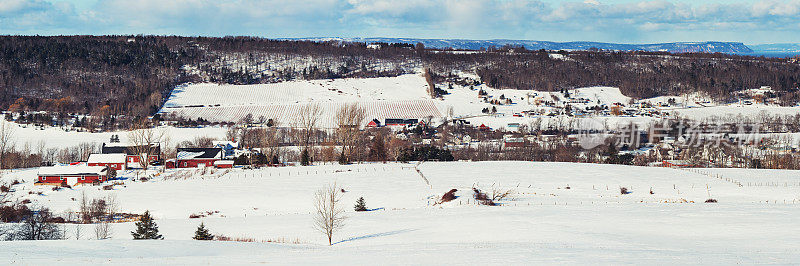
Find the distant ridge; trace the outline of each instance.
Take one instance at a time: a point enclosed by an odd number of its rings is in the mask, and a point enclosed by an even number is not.
[[[647,44],[625,44],[594,42],[559,42],[524,40],[508,40],[504,39],[488,40],[442,39],[393,38],[291,38],[295,40],[328,41],[333,40],[356,42],[375,43],[379,42],[412,44],[421,43],[428,47],[444,49],[442,48],[448,48],[472,50],[478,50],[482,48],[499,47],[507,45],[518,46],[523,46],[527,49],[536,50],[542,49],[551,50],[587,50],[594,48],[607,50],[628,51],[658,51],[679,53],[677,52],[698,52],[740,54],[755,52],[745,44],[738,42],[682,42]]]

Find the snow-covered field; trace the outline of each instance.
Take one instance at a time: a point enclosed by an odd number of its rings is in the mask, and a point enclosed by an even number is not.
[[[593,164],[517,162],[428,162],[419,167],[427,181],[417,174],[412,165],[399,163],[270,168],[251,170],[236,169],[203,174],[185,170],[168,171],[146,182],[127,181],[110,192],[91,186],[54,191],[48,186],[32,186],[37,169],[19,170],[3,176],[2,183],[17,179],[24,182],[13,187],[12,200],[32,199],[32,204],[49,207],[57,213],[78,208],[77,199],[84,191],[90,198],[116,194],[122,212],[137,213],[151,209],[166,241],[129,241],[133,223],[114,224],[113,240],[79,240],[20,242],[0,242],[0,263],[40,264],[54,262],[65,264],[223,264],[267,263],[402,264],[552,264],[745,264],[766,263],[791,264],[800,261],[799,234],[795,221],[800,218],[800,172],[777,170],[713,169],[688,170]],[[312,229],[313,192],[334,181],[346,191],[343,201],[348,209],[346,227],[334,237],[335,245],[329,247],[321,234]],[[281,243],[202,242],[190,240],[195,228],[202,220],[213,233]],[[495,187],[514,191],[513,196],[492,207],[475,204],[471,190],[474,186],[490,194]],[[443,193],[453,188],[458,189],[457,200],[439,205],[433,205]],[[353,212],[352,206],[357,198],[364,196],[370,212]],[[746,182],[762,181],[776,184],[771,186],[748,186]],[[216,211],[206,218],[190,219],[188,215]],[[83,225],[84,238],[88,239],[93,225]],[[632,193],[621,196],[620,187],[627,187]],[[715,204],[702,203],[710,197],[720,201]]]
[[[323,110],[319,127],[336,127],[335,115],[337,108],[346,103],[359,103],[367,112],[367,120],[376,119],[382,121],[387,118],[434,118],[434,123],[445,117],[463,118],[475,125],[484,124],[493,128],[507,127],[512,123],[531,126],[536,121],[542,127],[559,127],[567,119],[574,119],[562,115],[564,106],[568,105],[574,110],[585,110],[599,105],[609,107],[619,103],[630,108],[632,103],[646,102],[657,106],[641,111],[661,113],[653,116],[639,115],[615,116],[607,114],[591,114],[579,125],[585,129],[603,129],[607,126],[613,128],[631,123],[644,124],[650,123],[662,117],[682,117],[698,120],[713,118],[747,117],[757,119],[764,115],[783,116],[800,114],[800,107],[783,107],[759,104],[749,105],[737,104],[721,105],[702,95],[664,96],[647,99],[635,100],[622,94],[619,88],[598,86],[551,92],[529,90],[495,89],[484,84],[468,86],[437,84],[437,88],[444,89],[448,94],[441,99],[431,100],[428,93],[428,86],[422,74],[409,74],[396,77],[353,79],[294,81],[269,84],[247,85],[187,84],[176,87],[160,112],[194,119],[201,118],[211,121],[238,121],[250,113],[255,118],[276,119],[279,124],[290,126],[299,115],[301,109],[311,103],[319,103]],[[482,110],[496,108],[498,114],[488,115]],[[496,100],[503,104],[493,105],[484,101],[483,97],[490,101]],[[471,73],[460,73],[464,77],[479,79]],[[659,106],[668,103],[671,98],[675,106]],[[539,114],[519,115],[530,110]],[[485,96],[478,95],[481,90],[485,92]]]
[[[279,125],[292,126],[300,114],[302,109],[312,103],[319,104],[322,110],[322,116],[319,120],[319,126],[325,128],[336,127],[335,113],[343,104],[356,103],[366,110],[367,119],[364,124],[373,119],[378,119],[382,122],[387,118],[409,118],[442,117],[441,105],[430,99],[427,90],[428,86],[424,78],[418,74],[410,74],[397,77],[388,77],[376,78],[296,81],[268,84],[246,85],[190,84],[177,87],[159,112],[193,119],[202,118],[211,121],[238,121],[250,114],[256,119],[262,116],[267,119],[275,119]]]
[[[51,148],[67,148],[76,146],[82,143],[90,143],[100,146],[103,142],[108,143],[112,135],[118,135],[122,142],[126,142],[128,137],[128,131],[95,133],[72,131],[66,131],[57,127],[47,127],[41,128],[30,125],[22,125],[11,123],[15,141],[14,145],[17,150],[22,150],[27,147],[32,151],[36,151],[40,146],[46,149]],[[172,146],[182,141],[190,141],[198,137],[208,137],[220,139],[224,139],[228,128],[222,127],[182,128],[163,126],[156,129],[158,131],[169,137]]]

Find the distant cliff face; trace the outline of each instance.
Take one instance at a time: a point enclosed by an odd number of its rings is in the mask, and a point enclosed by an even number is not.
[[[459,49],[478,50],[482,48],[497,47],[501,47],[506,45],[517,46],[523,46],[527,49],[536,50],[542,49],[551,50],[588,50],[594,48],[607,50],[630,51],[649,51],[680,52],[697,52],[741,54],[754,52],[750,48],[742,43],[734,42],[684,42],[649,44],[625,44],[594,42],[558,42],[542,41],[520,40],[474,40],[452,39],[424,39],[402,38],[313,38],[304,40],[337,40],[372,43],[380,42],[391,43],[403,43],[410,44],[423,43],[426,47],[437,48],[450,48]]]

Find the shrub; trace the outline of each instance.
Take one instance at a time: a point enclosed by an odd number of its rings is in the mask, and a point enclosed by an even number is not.
[[[6,193],[10,191],[10,188],[8,186],[4,185],[0,186],[0,192]]]
[[[478,189],[477,188],[473,188],[473,195],[474,199],[482,205],[492,206],[496,205],[493,200],[489,198],[487,194],[482,192]]]
[[[433,146],[425,146],[421,147],[409,147],[402,150],[398,158],[399,161],[407,162],[408,161],[453,161],[454,158],[450,150],[448,150]]]
[[[626,187],[620,187],[620,193],[621,195],[625,195],[630,193]]]
[[[6,223],[20,222],[23,217],[29,216],[31,211],[27,207],[23,205],[16,205],[12,206],[4,206],[0,207],[0,221]]]
[[[103,190],[113,190],[113,185],[104,185],[103,188]]]
[[[453,200],[457,198],[457,197],[455,194],[456,191],[457,193],[457,189],[451,189],[451,190],[444,194],[441,198],[440,203],[448,202]]]
[[[244,242],[257,242],[254,238],[238,237],[231,237],[219,234],[213,236],[213,240],[220,241],[225,241]]]
[[[366,211],[368,210],[366,206],[365,201],[363,197],[360,197],[357,201],[354,207],[354,210],[357,211]]]
[[[708,199],[704,202],[707,203],[717,203],[717,200],[712,198],[710,199]]]

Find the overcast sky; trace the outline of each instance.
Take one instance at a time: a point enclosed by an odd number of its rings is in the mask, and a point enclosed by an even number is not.
[[[486,39],[519,39],[561,41],[593,41],[635,43],[686,41],[736,41],[750,44],[800,42],[800,0],[758,0],[752,1],[730,0],[666,0],[644,1],[616,0],[559,1],[553,0],[286,0],[63,0],[0,0],[0,34],[47,35],[100,34],[143,34],[204,36],[249,35],[277,38],[290,37],[396,37]]]

